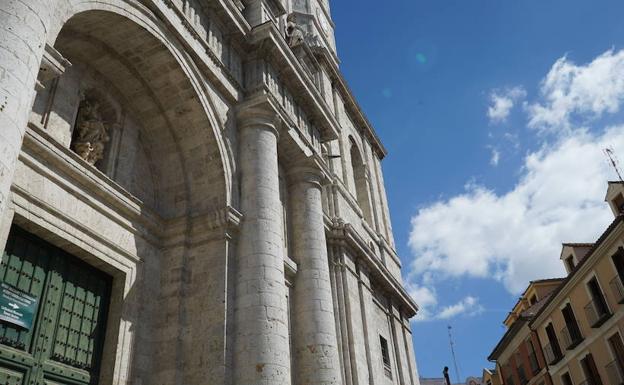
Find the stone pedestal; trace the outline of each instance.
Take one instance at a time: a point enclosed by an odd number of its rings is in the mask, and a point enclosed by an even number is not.
[[[239,113],[240,147],[241,208],[243,213],[238,250],[235,298],[235,345],[233,349],[233,373],[235,385],[252,385],[267,384],[275,385],[290,384],[290,369],[288,323],[284,269],[282,219],[279,190],[277,147],[277,133],[275,125],[275,116],[263,110],[246,110]]]
[[[37,76],[44,49],[49,20],[55,1],[51,0],[3,0],[2,9],[0,13],[0,218],[5,218],[3,214],[8,204],[10,189],[15,169],[17,158],[20,151],[28,117],[32,104]],[[0,223],[1,228],[9,225]]]
[[[294,284],[293,297],[292,325],[295,384],[317,385],[340,384],[341,378],[331,286],[325,232],[322,209],[321,185],[322,173],[312,168],[295,168],[289,174],[289,187],[292,241],[292,255],[297,263],[297,273]]]

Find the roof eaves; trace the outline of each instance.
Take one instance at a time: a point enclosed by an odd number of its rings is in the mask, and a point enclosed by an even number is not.
[[[585,264],[597,249],[624,219],[624,214],[619,214],[612,222],[594,244],[590,250],[586,253],[585,257],[581,260],[564,280],[552,293],[552,294],[548,300],[535,315],[528,325],[532,326],[535,321],[545,310],[567,284]]]

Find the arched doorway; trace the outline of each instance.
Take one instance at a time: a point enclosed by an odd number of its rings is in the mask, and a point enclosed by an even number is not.
[[[112,276],[110,287],[110,311],[105,319],[91,323],[84,333],[102,336],[103,347],[85,363],[74,358],[81,347],[72,345],[66,354],[54,354],[55,328],[45,327],[43,318],[36,318],[31,331],[41,336],[42,345],[0,346],[0,371],[19,373],[14,381],[66,383],[149,383],[156,375],[164,383],[186,382],[194,377],[215,378],[212,372],[224,367],[224,362],[201,366],[193,373],[180,365],[181,361],[195,366],[191,352],[197,352],[197,344],[215,349],[214,357],[223,356],[224,336],[206,334],[204,327],[223,327],[227,244],[224,237],[196,240],[214,229],[216,216],[230,204],[229,178],[217,117],[192,61],[169,31],[143,9],[134,9],[124,2],[112,0],[108,3],[75,2],[79,13],[68,15],[54,42],[54,49],[72,64],[63,75],[49,83],[37,96],[31,117],[31,127],[23,149],[29,161],[20,163],[16,180],[24,199],[37,203],[17,208],[15,223],[28,231],[35,229],[42,242],[50,241],[38,258],[46,258],[58,245],[64,252],[60,262],[86,260],[91,267],[78,276],[89,276],[88,283],[104,272]],[[3,350],[19,349],[27,361],[1,360]],[[46,218],[37,218],[28,211],[50,206]],[[84,288],[84,282],[68,276],[66,284]],[[62,306],[50,310],[58,320]],[[42,293],[27,293],[47,302]]]

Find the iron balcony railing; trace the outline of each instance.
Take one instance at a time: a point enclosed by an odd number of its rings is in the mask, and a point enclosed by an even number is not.
[[[584,308],[585,312],[588,322],[592,328],[596,328],[600,326],[608,319],[609,315],[608,311],[600,309],[599,308],[594,300],[591,300]]]
[[[562,357],[562,355],[560,351],[553,349],[552,344],[548,344],[544,346],[544,353],[546,360],[549,364],[554,364],[559,361]]]
[[[610,285],[612,293],[617,302],[621,304],[624,303],[624,286],[622,282],[622,279],[618,276],[620,275],[616,275],[610,282]]]
[[[574,327],[570,328],[571,327],[565,326],[561,331],[563,345],[568,351],[576,347],[582,341],[582,337],[579,332],[578,327]]]
[[[605,366],[605,367],[609,381],[609,384],[614,385],[624,385],[624,376],[622,372],[622,369],[616,359],[610,363]]]

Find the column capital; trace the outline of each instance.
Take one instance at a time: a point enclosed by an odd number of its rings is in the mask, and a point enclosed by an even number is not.
[[[286,173],[288,177],[289,182],[293,184],[296,183],[309,183],[321,187],[322,183],[326,179],[326,175],[323,170],[319,168],[312,165],[294,165],[287,169]]]
[[[241,106],[238,110],[236,116],[239,129],[243,129],[251,127],[269,130],[275,134],[278,139],[279,137],[279,127],[281,123],[281,119],[277,112],[271,108],[266,106],[257,105],[255,106]]]

